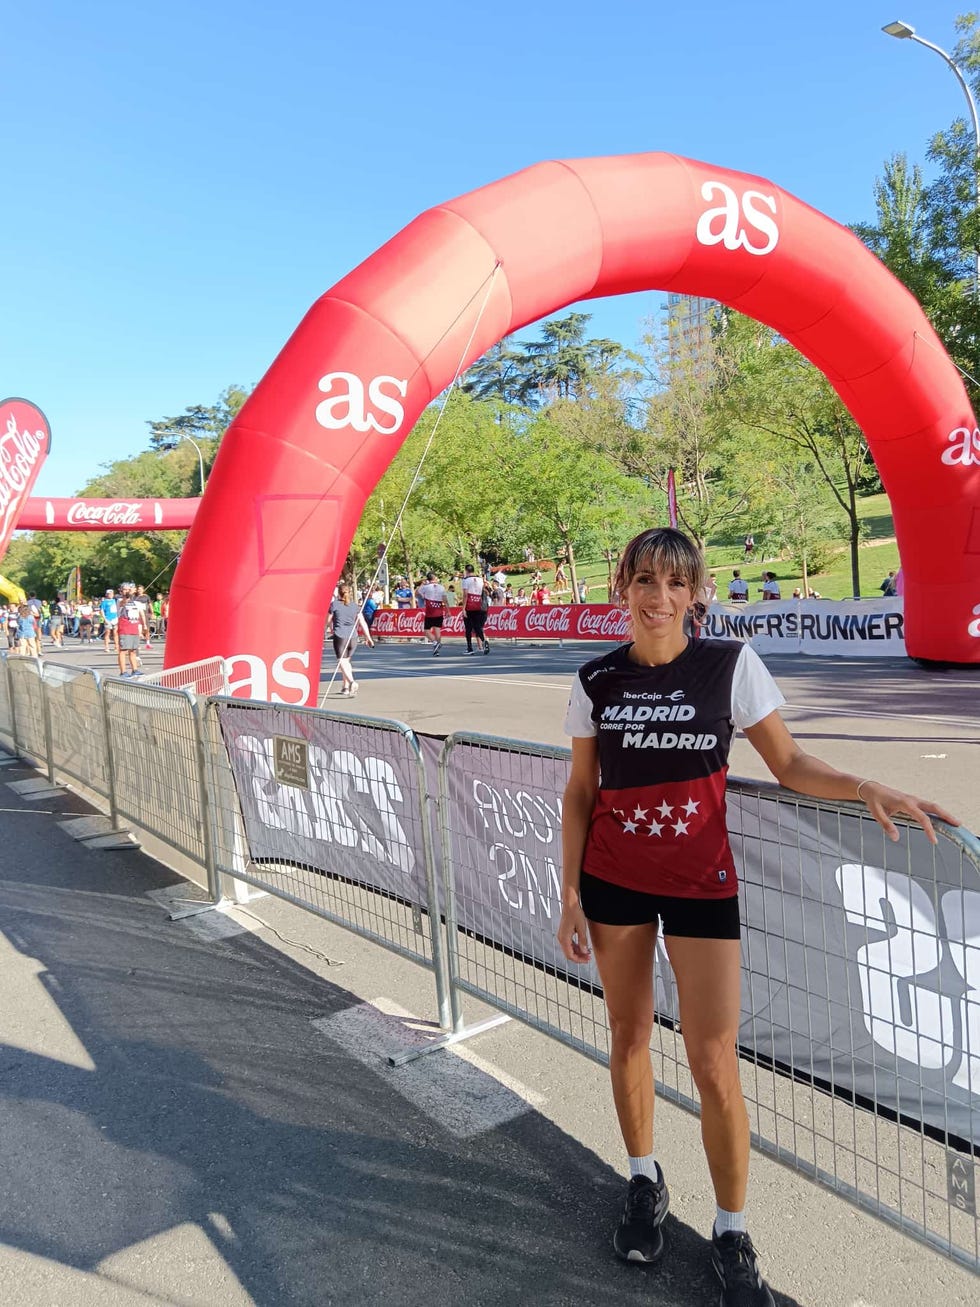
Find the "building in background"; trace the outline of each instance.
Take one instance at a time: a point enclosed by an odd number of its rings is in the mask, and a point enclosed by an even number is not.
[[[713,323],[719,306],[718,300],[669,292],[666,301],[661,306],[666,315],[666,324],[668,351],[671,363],[692,360],[696,361],[708,355]]]

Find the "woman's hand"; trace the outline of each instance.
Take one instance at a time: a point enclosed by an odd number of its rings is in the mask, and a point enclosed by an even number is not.
[[[558,942],[566,959],[577,964],[587,963],[592,957],[588,942],[588,929],[587,920],[579,904],[575,903],[564,905],[557,933]]]
[[[929,814],[936,816],[954,827],[961,824],[956,817],[931,800],[921,799],[871,780],[861,782],[860,797],[874,818],[893,842],[899,840],[899,832],[890,819],[895,813],[909,816],[921,826],[932,844],[938,842]]]

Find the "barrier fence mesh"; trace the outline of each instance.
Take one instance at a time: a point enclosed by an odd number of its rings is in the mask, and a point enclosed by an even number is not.
[[[937,851],[906,827],[898,847],[859,809],[798,799],[775,787],[729,782],[729,829],[741,878],[743,930],[743,1018],[739,1036],[741,1081],[758,1147],[972,1268],[980,1268],[980,1236],[975,1207],[974,1158],[980,1138],[980,845],[956,832],[942,832]],[[609,1038],[598,973],[565,961],[553,940],[560,914],[559,827],[567,752],[462,734],[449,738],[440,763],[440,800],[450,979],[457,991],[477,997],[605,1064],[609,1060]],[[658,940],[654,981],[657,1013],[651,1049],[659,1094],[696,1111],[697,1095],[683,1044],[676,987],[662,940]]]
[[[238,812],[245,845],[235,857],[233,834],[227,827],[216,839],[218,871],[297,904],[427,966],[432,964],[433,949],[427,881],[431,875],[430,838],[422,795],[421,759],[415,738],[399,723],[374,720],[367,722],[339,714],[230,699],[211,700],[204,723],[211,782],[219,786],[212,805],[220,825],[223,813]]]
[[[47,698],[51,737],[52,759],[57,776],[67,776],[102,800],[109,800],[110,790],[105,718],[101,690],[101,678],[94,670],[46,661],[43,670],[43,689]]]
[[[13,710],[11,696],[8,655],[4,653],[0,658],[2,662],[0,669],[0,742],[13,750],[15,745]]]
[[[203,805],[197,711],[193,696],[183,691],[144,685],[138,682],[109,679],[103,682],[110,753],[114,773],[117,813],[136,829],[148,833],[187,857],[198,873],[189,877],[207,887],[207,842]]]
[[[162,670],[154,673],[145,673],[140,676],[140,682],[145,685],[157,685],[172,689],[189,690],[202,697],[228,694],[228,663],[223,657],[214,656],[187,664]]]
[[[46,766],[47,748],[45,725],[45,710],[41,660],[32,657],[16,656],[7,660],[16,733],[16,747],[19,752]]]

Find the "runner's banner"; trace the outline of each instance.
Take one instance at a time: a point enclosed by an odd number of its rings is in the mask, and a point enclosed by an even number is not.
[[[769,601],[745,605],[711,604],[702,632],[706,636],[738,639],[751,644],[759,654],[795,653],[855,657],[905,656],[903,600],[899,596],[887,599],[831,601],[821,599]]]
[[[51,434],[47,418],[36,405],[25,399],[13,397],[0,401],[0,560],[4,557],[19,517],[51,446]]]
[[[750,643],[757,652],[868,657],[905,656],[903,601],[899,598],[855,601],[795,600],[739,605],[711,604],[701,635],[741,640]],[[485,629],[488,638],[618,641],[629,639],[628,613],[617,606],[605,604],[574,604],[542,606],[494,606],[489,610]],[[376,613],[372,629],[375,636],[408,638],[424,636],[422,609],[381,610]],[[452,609],[443,626],[443,636],[462,637],[464,633],[462,609]]]

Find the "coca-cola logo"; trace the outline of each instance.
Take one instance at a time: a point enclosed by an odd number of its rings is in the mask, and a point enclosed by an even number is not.
[[[497,634],[506,633],[512,633],[516,634],[519,630],[519,614],[521,610],[514,607],[504,607],[491,610],[487,626]]]
[[[526,623],[528,631],[555,633],[561,634],[569,632],[571,612],[568,607],[540,607],[527,610]]]
[[[44,414],[31,402],[18,398],[8,398],[0,403],[0,557],[4,550],[50,446],[50,429]]]
[[[74,525],[81,523],[90,525],[101,524],[108,526],[137,525],[142,522],[142,501],[128,502],[119,501],[108,504],[91,504],[84,501],[75,501],[67,511],[67,524]]]
[[[587,607],[579,610],[577,621],[577,633],[584,636],[615,639],[625,637],[629,631],[629,618],[626,610],[617,608],[595,608]]]

